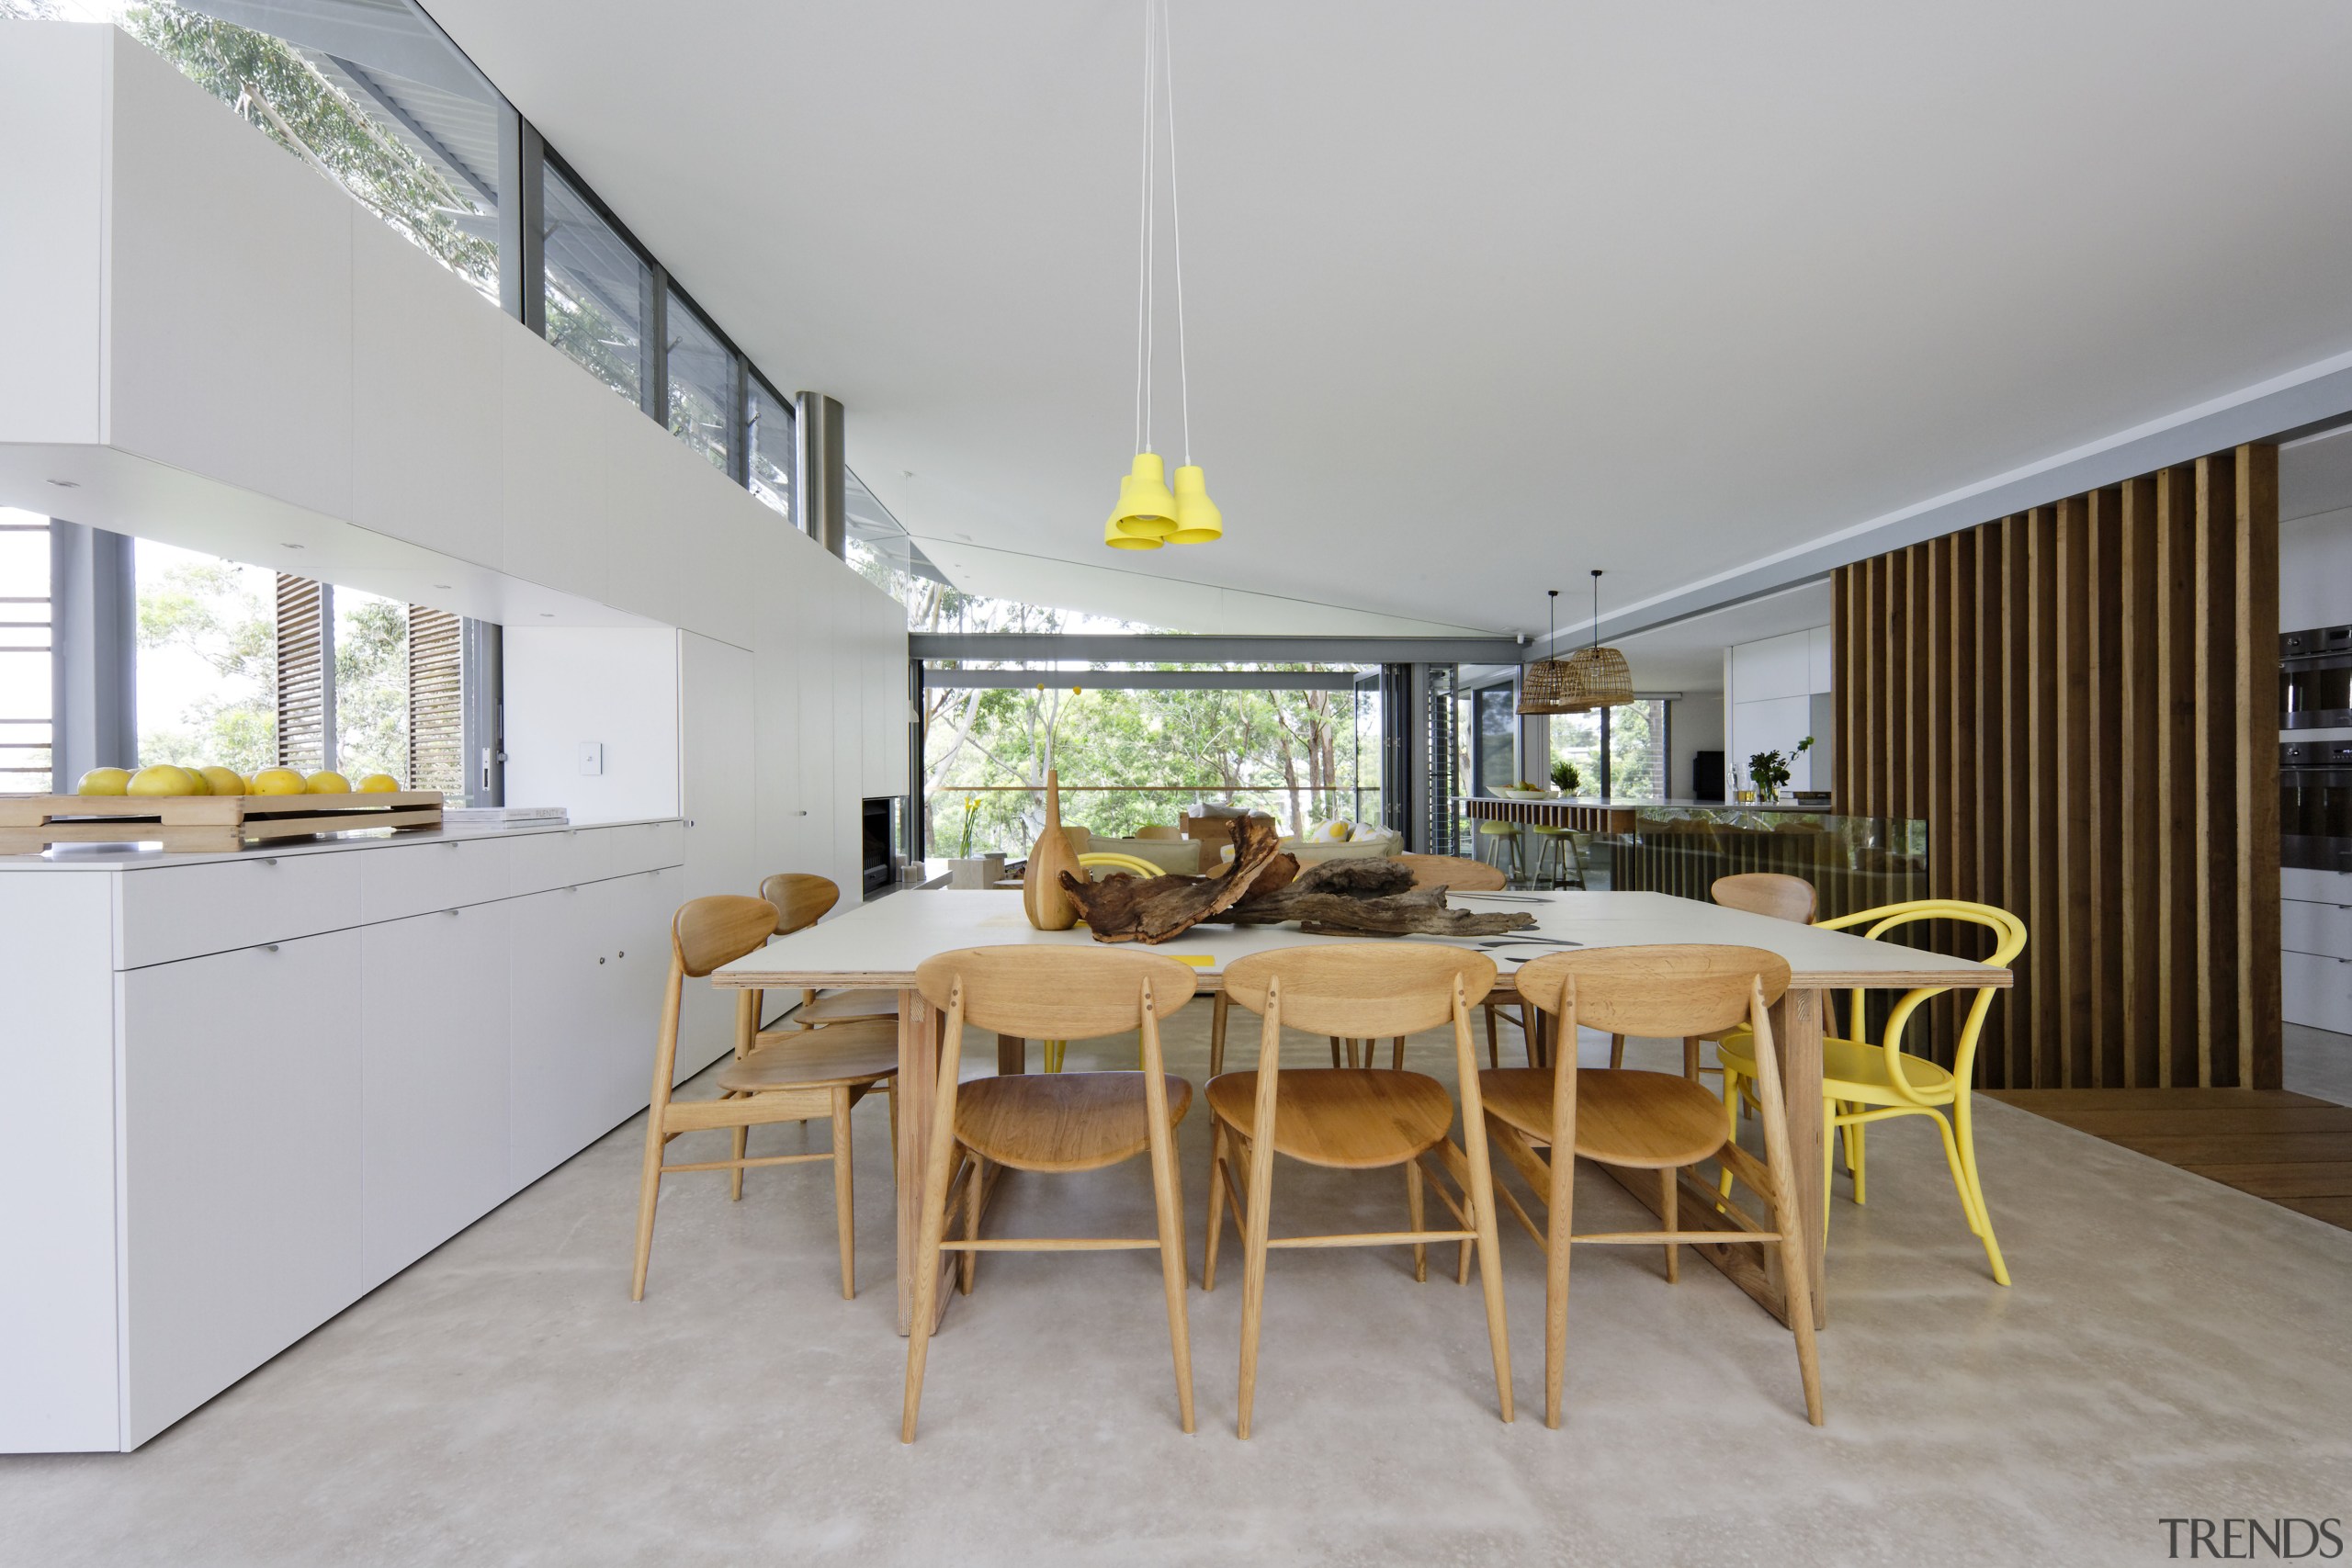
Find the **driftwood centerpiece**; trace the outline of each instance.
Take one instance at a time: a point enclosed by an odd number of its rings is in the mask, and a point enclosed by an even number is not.
[[[1064,891],[1098,942],[1165,942],[1198,923],[1274,924],[1296,919],[1309,934],[1495,936],[1536,924],[1526,913],[1487,913],[1448,908],[1442,886],[1414,890],[1411,870],[1386,858],[1334,860],[1301,871],[1295,858],[1279,852],[1278,834],[1271,823],[1238,818],[1234,826],[1235,861],[1225,875],[1136,877],[1120,874],[1097,884],[1063,875]]]

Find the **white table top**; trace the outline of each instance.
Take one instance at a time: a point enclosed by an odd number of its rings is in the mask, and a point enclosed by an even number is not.
[[[1675,943],[1722,943],[1761,947],[1788,960],[1796,984],[1812,987],[2008,987],[2012,976],[2004,969],[1652,892],[1471,894],[1454,890],[1447,897],[1452,907],[1487,911],[1521,911],[1537,916],[1537,927],[1513,935],[1548,937],[1586,948]],[[939,953],[968,945],[1091,945],[1088,931],[1043,932],[1027,924],[1019,892],[940,890],[903,892],[782,938],[713,972],[713,985],[736,988],[832,986],[910,987],[917,965]],[[1507,978],[1521,964],[1564,946],[1510,942],[1510,938],[1340,938],[1305,935],[1294,926],[1250,927],[1199,925],[1158,948],[1136,947],[1177,958],[1209,957],[1201,977],[1214,980],[1232,959],[1276,948],[1345,941],[1440,942],[1488,953]]]

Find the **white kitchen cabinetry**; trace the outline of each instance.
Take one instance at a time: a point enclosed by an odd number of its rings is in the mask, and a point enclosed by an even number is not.
[[[360,1018],[365,1282],[371,1289],[469,1224],[507,1196],[509,1070],[509,911],[506,903],[492,901],[363,928]]]
[[[141,1443],[301,1337],[362,1293],[362,1155],[353,1119],[362,1101],[360,1047],[352,1032],[351,1000],[362,992],[360,933],[345,931],[141,968],[120,976],[122,1300],[126,1382],[123,1448]]]
[[[2281,873],[2281,982],[2283,1016],[2288,1022],[2344,1033],[2352,1033],[2352,873],[2291,868]]]
[[[146,1441],[646,1104],[673,908],[685,897],[679,822],[313,843],[224,856],[109,852],[0,863],[0,918],[28,933],[5,958],[11,1030],[0,1033],[0,1100],[39,1108],[12,1124],[0,1166],[0,1241],[38,1268],[0,1271],[0,1452],[130,1449]]]

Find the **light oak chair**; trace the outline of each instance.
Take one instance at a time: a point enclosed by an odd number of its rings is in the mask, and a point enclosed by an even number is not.
[[[1663,1245],[1668,1281],[1679,1279],[1679,1248],[1697,1241],[1775,1248],[1786,1289],[1808,1419],[1819,1426],[1823,1416],[1804,1223],[1796,1212],[1785,1107],[1767,1008],[1786,990],[1791,976],[1786,961],[1764,950],[1732,946],[1644,946],[1555,953],[1521,968],[1517,985],[1546,1015],[1561,1043],[1550,1069],[1498,1069],[1479,1075],[1495,1145],[1548,1209],[1540,1229],[1507,1188],[1501,1198],[1546,1252],[1545,1423],[1558,1427],[1563,1402],[1570,1246],[1574,1244]],[[1721,1104],[1695,1081],[1672,1074],[1616,1069],[1578,1070],[1574,1042],[1580,1025],[1645,1036],[1689,1035],[1724,1028],[1744,1017],[1750,1027],[1766,1158],[1760,1163],[1734,1141]],[[1660,1229],[1582,1235],[1572,1232],[1575,1164],[1563,1151],[1608,1166],[1657,1172]],[[1762,1200],[1764,1223],[1686,1169],[1711,1158]],[[1683,1230],[1678,1210],[1685,1193],[1724,1225]]]
[[[1818,903],[1815,886],[1802,878],[1782,874],[1751,873],[1720,876],[1711,886],[1711,897],[1718,906],[1803,924],[1812,924]],[[1701,1044],[1745,1035],[1745,1024],[1717,1033],[1684,1039],[1684,1077],[1695,1078],[1705,1073],[1721,1073],[1721,1066],[1703,1066],[1701,1062]],[[1611,1067],[1618,1068],[1623,1066],[1623,1036],[1612,1036]]]
[[[794,1030],[806,1031],[835,1023],[872,1019],[895,1019],[898,1014],[898,992],[876,987],[823,990],[803,989],[801,1004],[786,1017]],[[812,925],[838,903],[839,886],[829,879],[810,874],[778,873],[766,877],[761,884],[759,896],[778,908],[775,935],[786,935]],[[764,1032],[760,1037],[763,1043],[782,1032]]]
[[[1508,887],[1508,879],[1500,868],[1470,857],[1406,854],[1396,857],[1414,871],[1414,888],[1438,886],[1471,892],[1501,891]],[[1540,1042],[1529,1029],[1530,1010],[1522,1000],[1515,1019],[1490,998],[1482,1004],[1490,1066],[1499,1065],[1498,1022],[1510,1022],[1520,1029],[1526,1045],[1529,1066],[1540,1065]],[[1396,1041],[1393,1066],[1403,1066],[1403,1040]]]
[[[680,1101],[673,1098],[683,985],[765,944],[776,923],[776,908],[763,899],[721,895],[691,900],[673,919],[672,954],[653,1075],[642,1171],[631,1300],[643,1300],[661,1179],[673,1173],[722,1170],[731,1173],[734,1197],[740,1198],[743,1168],[831,1160],[833,1169],[842,1297],[854,1297],[851,1108],[876,1087],[894,1087],[897,1066],[896,1022],[847,1023],[801,1035],[794,1042],[754,1049],[758,994],[739,992],[734,1060],[717,1074],[719,1100]],[[833,1146],[827,1152],[746,1158],[743,1139],[749,1126],[815,1119],[830,1117]],[[685,1133],[726,1129],[735,1134],[733,1158],[666,1165],[666,1144]]]
[[[1242,1007],[1262,1017],[1258,1067],[1211,1078],[1205,1095],[1215,1119],[1203,1290],[1213,1290],[1223,1215],[1229,1207],[1246,1254],[1237,1435],[1250,1437],[1269,1252],[1280,1248],[1411,1245],[1417,1281],[1426,1280],[1426,1244],[1448,1239],[1463,1244],[1456,1282],[1465,1282],[1473,1243],[1479,1267],[1501,1418],[1513,1419],[1509,1349],[1480,1088],[1469,1027],[1470,1010],[1493,986],[1497,968],[1485,955],[1435,945],[1381,947],[1353,943],[1278,950],[1238,959],[1225,973],[1226,989]],[[1323,1168],[1350,1169],[1405,1168],[1408,1230],[1278,1237],[1270,1233],[1275,1154]],[[1463,1094],[1464,1148],[1450,1143],[1454,1101],[1438,1080],[1418,1073],[1366,1069],[1282,1069],[1279,1043],[1285,1024],[1314,1033],[1363,1039],[1406,1034],[1451,1021]],[[1455,1229],[1429,1231],[1423,1225],[1424,1177],[1458,1222]],[[1460,1201],[1447,1189],[1439,1160],[1462,1190]]]
[[[901,1439],[914,1438],[929,1343],[937,1315],[941,1253],[959,1251],[961,1291],[971,1291],[980,1251],[1085,1251],[1156,1248],[1159,1252],[1182,1427],[1191,1433],[1194,1420],[1185,1293],[1188,1282],[1173,1129],[1190,1108],[1192,1086],[1165,1073],[1159,1023],[1188,1003],[1196,990],[1193,970],[1173,960],[1133,951],[1007,946],[951,951],[926,961],[916,971],[916,986],[945,1020],[915,1269],[916,1291],[907,1359]],[[1123,1162],[1148,1154],[1158,1217],[1154,1238],[983,1238],[979,1233],[995,1167],[1054,1173],[1094,1170]],[[1137,1030],[1142,1043],[1142,1071],[1004,1075],[957,1083],[966,1030],[995,1031],[1001,1036],[1087,1039]],[[966,1212],[962,1239],[945,1239],[946,1218],[961,1201]]]

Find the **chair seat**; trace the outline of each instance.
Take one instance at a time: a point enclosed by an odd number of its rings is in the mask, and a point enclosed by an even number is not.
[[[894,989],[861,987],[823,991],[790,1013],[793,1022],[803,1027],[869,1019],[897,1018],[899,1010],[899,993]]]
[[[1010,1074],[975,1079],[958,1086],[956,1109],[956,1138],[989,1160],[1016,1168],[1044,1171],[1078,1171],[1115,1164],[1144,1151],[1149,1143],[1145,1079],[1139,1071],[1045,1074]],[[1170,1126],[1181,1122],[1189,1110],[1193,1090],[1189,1081],[1170,1074],[1165,1077]]]
[[[1418,1073],[1346,1068],[1283,1069],[1280,1074],[1273,1145],[1278,1152],[1314,1165],[1342,1168],[1375,1168],[1401,1164],[1445,1140],[1455,1112],[1451,1096],[1436,1079]],[[1254,1140],[1258,1073],[1248,1071],[1225,1074],[1209,1080],[1206,1093],[1214,1114]]]
[[[1666,1168],[1691,1165],[1714,1154],[1726,1139],[1723,1102],[1701,1085],[1678,1075],[1626,1069],[1586,1069],[1577,1073],[1576,1155],[1607,1165],[1637,1168]],[[1554,1073],[1550,1068],[1490,1069],[1480,1074],[1480,1089],[1487,1111],[1532,1138],[1548,1142],[1552,1134]]]
[[[1878,1105],[1949,1104],[1957,1097],[1956,1081],[1950,1071],[1927,1059],[1903,1053],[1903,1071],[1915,1094],[1907,1096],[1895,1087],[1882,1046],[1835,1037],[1825,1037],[1823,1043],[1823,1086],[1825,1098]],[[1744,1031],[1720,1043],[1718,1056],[1731,1071],[1752,1079],[1756,1070],[1748,1036]]]
[[[844,1023],[825,1030],[772,1034],[745,1056],[724,1066],[717,1075],[717,1086],[725,1092],[745,1093],[867,1083],[895,1075],[898,1069],[898,1030],[894,1021]]]

